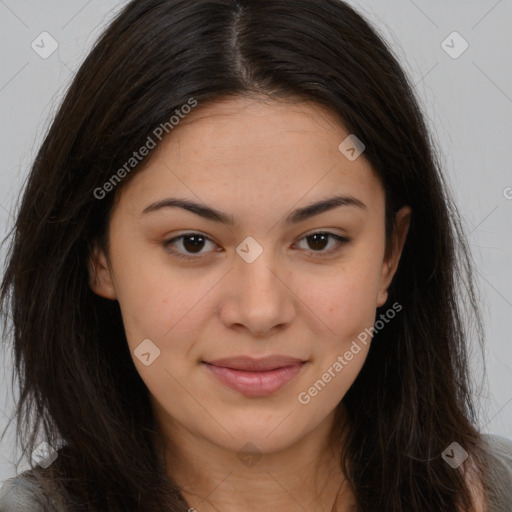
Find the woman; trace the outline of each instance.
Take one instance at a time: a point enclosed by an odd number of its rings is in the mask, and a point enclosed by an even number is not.
[[[501,438],[481,435],[477,430],[466,360],[467,339],[457,287],[462,281],[481,341],[482,329],[473,287],[469,251],[410,84],[389,48],[356,12],[339,0],[137,0],[129,3],[107,29],[77,74],[33,165],[20,208],[2,288],[3,309],[12,315],[16,366],[21,385],[17,416],[21,442],[34,467],[5,485],[0,510],[15,510],[15,504],[32,510],[137,511],[324,510],[374,512],[511,510],[512,445]]]

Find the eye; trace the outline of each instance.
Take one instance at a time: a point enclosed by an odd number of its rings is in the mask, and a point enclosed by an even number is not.
[[[215,248],[216,244],[205,234],[198,232],[189,232],[173,238],[164,243],[165,248],[180,258],[191,260],[198,259],[204,254],[209,251],[202,251],[208,243],[212,244]],[[309,248],[305,250],[312,254],[322,257],[327,256],[340,250],[342,245],[351,241],[347,238],[330,232],[319,231],[305,236],[300,240],[306,240]],[[329,239],[334,242],[328,250],[324,248],[329,245]],[[222,249],[217,248],[216,251],[220,252]]]
[[[305,240],[309,248],[305,250],[321,257],[330,255],[339,251],[342,245],[348,243],[350,239],[333,233],[320,231],[306,235],[300,240]],[[329,239],[334,241],[330,248],[328,250],[324,250],[326,246],[329,246]]]
[[[164,246],[177,256],[186,259],[198,259],[198,256],[191,256],[188,254],[193,254],[200,255],[205,253],[201,251],[207,242],[215,245],[212,240],[202,233],[193,232],[181,235],[165,242]],[[184,249],[185,253],[170,247],[178,241],[179,241],[179,245]]]

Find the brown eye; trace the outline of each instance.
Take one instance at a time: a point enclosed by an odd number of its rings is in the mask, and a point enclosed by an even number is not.
[[[164,243],[165,248],[169,250],[178,256],[187,259],[194,259],[209,251],[202,251],[206,244],[210,243],[215,246],[215,244],[205,235],[201,233],[187,233],[169,240]],[[192,256],[197,255],[199,256]]]
[[[324,249],[328,244],[329,239],[329,235],[325,233],[317,233],[319,234],[314,234],[307,237],[308,245],[312,250],[316,251],[320,251]]]
[[[194,253],[199,252],[204,246],[205,242],[205,238],[201,235],[188,235],[183,237],[183,241],[182,244],[185,249],[190,252]]]
[[[306,240],[307,244],[307,248],[304,249],[312,253],[318,253],[319,256],[328,255],[340,249],[343,244],[349,242],[349,239],[333,233],[327,232],[315,232],[304,237],[300,240]],[[326,250],[329,245],[329,240],[333,240],[334,243]]]

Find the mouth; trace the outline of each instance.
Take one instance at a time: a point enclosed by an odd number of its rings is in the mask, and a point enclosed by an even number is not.
[[[271,395],[281,389],[299,373],[307,361],[286,356],[270,356],[260,359],[243,356],[237,357],[220,359],[211,361],[201,361],[202,365],[220,382],[246,396],[258,397]]]

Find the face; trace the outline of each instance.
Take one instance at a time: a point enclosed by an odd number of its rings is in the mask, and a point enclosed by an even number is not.
[[[109,225],[109,254],[97,248],[91,263],[91,286],[97,294],[119,301],[128,342],[136,368],[149,390],[157,419],[177,434],[185,431],[199,439],[235,452],[249,442],[265,454],[287,448],[326,425],[363,365],[372,339],[361,335],[375,324],[377,307],[386,303],[387,290],[396,269],[409,223],[410,208],[405,207],[397,214],[398,232],[390,257],[385,259],[385,197],[381,183],[363,155],[353,160],[338,148],[349,135],[337,118],[321,107],[306,103],[289,104],[238,98],[197,107],[156,148],[149,163],[121,190]],[[308,206],[335,198],[339,199],[314,209]],[[189,208],[179,206],[176,200],[189,202]]]

